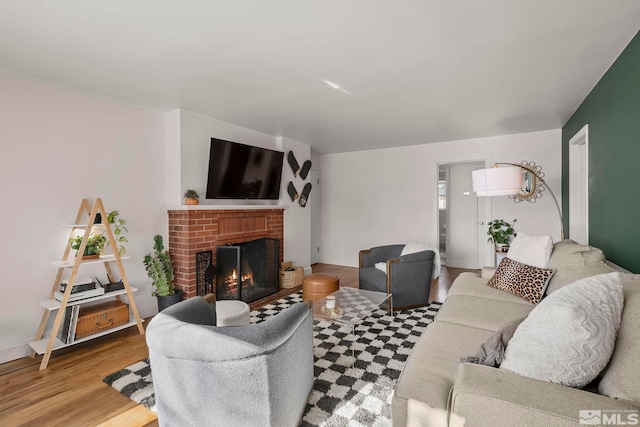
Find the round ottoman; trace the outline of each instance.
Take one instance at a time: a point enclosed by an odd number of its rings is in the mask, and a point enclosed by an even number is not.
[[[334,275],[326,273],[314,273],[304,277],[302,286],[303,292],[303,299],[315,301],[319,300],[339,290],[339,278]]]
[[[250,324],[250,312],[249,305],[244,302],[235,300],[220,300],[215,302],[216,316],[216,326],[246,326]]]

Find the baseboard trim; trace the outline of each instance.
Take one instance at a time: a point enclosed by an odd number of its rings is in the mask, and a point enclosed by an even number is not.
[[[14,346],[0,351],[0,364],[9,362],[26,357],[28,357],[30,348],[27,344],[33,340],[29,340],[22,343],[17,344]]]

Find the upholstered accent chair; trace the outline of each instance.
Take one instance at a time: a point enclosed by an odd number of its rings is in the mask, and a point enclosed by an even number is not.
[[[393,300],[393,309],[407,309],[427,305],[429,296],[434,265],[435,251],[428,250],[402,255],[405,245],[396,244],[375,247],[365,250],[361,250],[359,254],[359,289],[391,293]]]
[[[307,303],[297,303],[263,322],[247,326],[216,326],[215,306],[202,297],[195,297],[176,304],[157,314],[149,323],[146,334],[160,426],[298,426],[314,381],[313,360],[313,326],[312,311]]]

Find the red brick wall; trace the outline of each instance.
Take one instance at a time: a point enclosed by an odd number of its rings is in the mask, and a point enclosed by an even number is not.
[[[196,274],[195,265],[197,252],[211,250],[213,255],[213,263],[216,264],[216,247],[229,243],[240,243],[260,238],[277,238],[280,242],[280,263],[282,263],[284,250],[283,225],[283,209],[262,209],[258,210],[248,209],[226,210],[215,209],[207,210],[169,210],[169,251],[174,264],[175,284],[176,288],[183,290],[185,299],[196,296]]]

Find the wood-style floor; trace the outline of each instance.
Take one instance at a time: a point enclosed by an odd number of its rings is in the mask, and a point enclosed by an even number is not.
[[[134,402],[104,383],[102,379],[108,375],[147,357],[148,351],[144,336],[139,335],[136,328],[131,328],[53,353],[48,368],[40,372],[38,359],[25,358],[0,365],[0,426],[154,426],[158,423],[155,414]],[[358,287],[358,268],[321,264],[313,265],[313,272],[325,272],[337,275],[342,286]],[[462,272],[467,270],[442,267],[440,278],[432,282],[431,300],[443,301],[453,280]],[[300,289],[296,288],[276,294],[272,300]],[[251,304],[252,310],[260,307],[255,304]],[[263,304],[272,302],[266,299]]]

